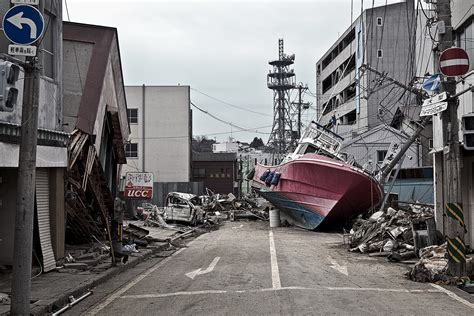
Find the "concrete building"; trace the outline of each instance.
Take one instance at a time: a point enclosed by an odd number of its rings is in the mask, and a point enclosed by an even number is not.
[[[192,181],[199,182],[203,182],[204,186],[204,189],[209,189],[215,193],[225,194],[232,193],[235,195],[239,195],[238,188],[238,174],[237,153],[221,153],[199,152],[193,152],[192,171]]]
[[[408,84],[417,75],[423,75],[432,69],[431,63],[427,63],[431,47],[429,41],[423,41],[424,16],[417,14],[412,0],[406,2],[397,3],[365,10],[318,61],[316,68],[317,114],[322,124],[329,126],[345,139],[344,150],[368,131],[380,125],[396,128],[384,130],[386,137],[402,139],[397,131],[390,136],[390,131],[399,130],[403,133],[411,133],[411,128],[406,129],[401,122],[413,121],[415,114],[408,110],[418,104],[414,95],[384,80],[371,71],[363,70],[362,65],[366,64],[400,82]],[[378,151],[382,151],[379,144],[368,144],[369,151],[360,155],[355,151],[355,159],[361,165],[377,159]],[[420,157],[428,157],[430,135],[424,135],[417,144]],[[420,166],[425,163],[430,164],[430,160],[414,159],[403,162],[403,168]],[[370,147],[378,148],[371,152]],[[381,140],[386,145],[387,140]],[[368,143],[367,139],[362,141]]]
[[[189,182],[191,177],[191,152],[192,130],[192,119],[190,107],[190,86],[146,86],[125,86],[128,105],[128,118],[131,130],[130,141],[126,144],[127,166],[123,169],[122,176],[127,172],[145,171],[154,173],[154,182]]]
[[[42,2],[45,8],[44,17],[48,25],[41,41],[39,60],[42,67],[40,78],[39,101],[38,136],[36,182],[36,206],[35,227],[38,231],[39,238],[34,238],[34,249],[41,261],[45,272],[55,268],[55,259],[64,257],[64,231],[65,227],[64,200],[64,176],[67,165],[67,151],[66,146],[69,136],[63,132],[62,69],[63,54],[62,47],[62,3],[58,0],[46,0]],[[17,189],[18,161],[21,124],[23,84],[23,74],[20,74],[17,86],[19,90],[18,101],[12,112],[0,112],[0,264],[12,264],[13,252]],[[1,31],[0,34],[0,53],[6,54],[9,42]],[[11,5],[9,1],[2,1],[0,5],[0,15],[4,15]]]
[[[472,145],[472,140],[468,134],[472,129],[464,123],[463,117],[474,115],[474,92],[468,91],[459,97],[458,117],[459,125],[459,139],[461,146],[461,175],[462,201],[464,216],[467,232],[465,236],[465,244],[472,249],[474,245],[474,150],[464,148]],[[455,36],[455,46],[463,48],[468,53],[470,62],[470,68],[468,73],[463,80],[459,80],[457,86],[457,93],[464,91],[474,85],[474,16],[474,6],[471,1],[455,1],[451,3],[453,32]],[[442,231],[444,230],[445,201],[445,192],[443,192],[443,162],[445,158],[443,151],[444,145],[442,122],[441,115],[433,115],[433,142],[434,146],[433,150],[435,175],[435,197],[436,201],[435,205],[437,228]]]

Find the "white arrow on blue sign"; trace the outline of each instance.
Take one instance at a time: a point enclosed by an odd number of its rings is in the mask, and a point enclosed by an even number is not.
[[[4,16],[2,23],[3,30],[6,36],[11,42],[21,45],[28,45],[37,41],[42,35],[44,28],[44,20],[42,14],[34,7],[27,5],[18,5],[9,9]]]
[[[422,87],[425,91],[431,92],[435,92],[439,91],[441,83],[440,75],[436,74],[431,76],[428,79],[423,82]]]

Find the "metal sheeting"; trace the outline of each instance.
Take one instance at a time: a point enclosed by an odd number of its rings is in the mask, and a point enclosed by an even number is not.
[[[48,171],[47,169],[37,169],[36,174],[36,192],[37,214],[39,234],[42,254],[43,261],[42,263],[44,272],[50,271],[56,268],[56,261],[52,247],[50,225],[50,212],[49,195],[50,193]]]

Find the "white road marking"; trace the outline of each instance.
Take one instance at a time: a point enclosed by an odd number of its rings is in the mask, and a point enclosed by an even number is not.
[[[329,256],[328,255],[328,260],[329,260],[331,264],[330,267],[343,274],[347,276],[348,276],[348,272],[347,267],[346,265],[339,265],[335,259]]]
[[[131,288],[162,266],[184,250],[187,248],[181,248],[170,256],[161,261],[154,266],[145,271],[134,279],[128,283],[124,286],[120,288],[109,296],[103,301],[99,304],[95,306],[90,310],[89,310],[84,314],[89,315],[95,315]],[[200,238],[205,235],[201,235],[187,244],[190,246],[196,241],[200,239]]]
[[[242,228],[245,226],[242,224],[239,226],[233,226],[232,229]]]
[[[426,290],[418,289],[410,290],[402,288],[397,289],[391,288],[369,288],[347,287],[324,287],[312,288],[294,286],[290,287],[270,288],[243,290],[232,290],[228,291],[224,290],[209,290],[176,292],[172,293],[155,293],[149,294],[127,295],[120,296],[124,299],[139,299],[162,298],[178,296],[208,295],[215,294],[231,294],[254,293],[278,291],[291,290],[316,291],[353,291],[386,292],[411,293],[413,294],[420,293],[444,293],[444,291],[432,290]]]
[[[194,280],[195,277],[199,275],[206,274],[212,272],[220,259],[220,257],[215,257],[213,261],[210,264],[207,269],[203,270],[200,268],[198,269],[185,274],[188,277]]]
[[[270,253],[271,262],[272,282],[273,289],[281,289],[281,285],[279,271],[277,260],[276,252],[273,234],[273,231],[270,230],[269,233]]]
[[[436,284],[431,284],[433,287],[446,294],[453,299],[463,304],[472,309],[474,309],[474,304],[460,297],[453,292],[450,291]]]

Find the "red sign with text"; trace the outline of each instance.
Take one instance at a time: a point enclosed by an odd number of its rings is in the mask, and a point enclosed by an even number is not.
[[[127,199],[152,199],[153,195],[153,174],[144,172],[126,172],[125,182],[124,197]]]

